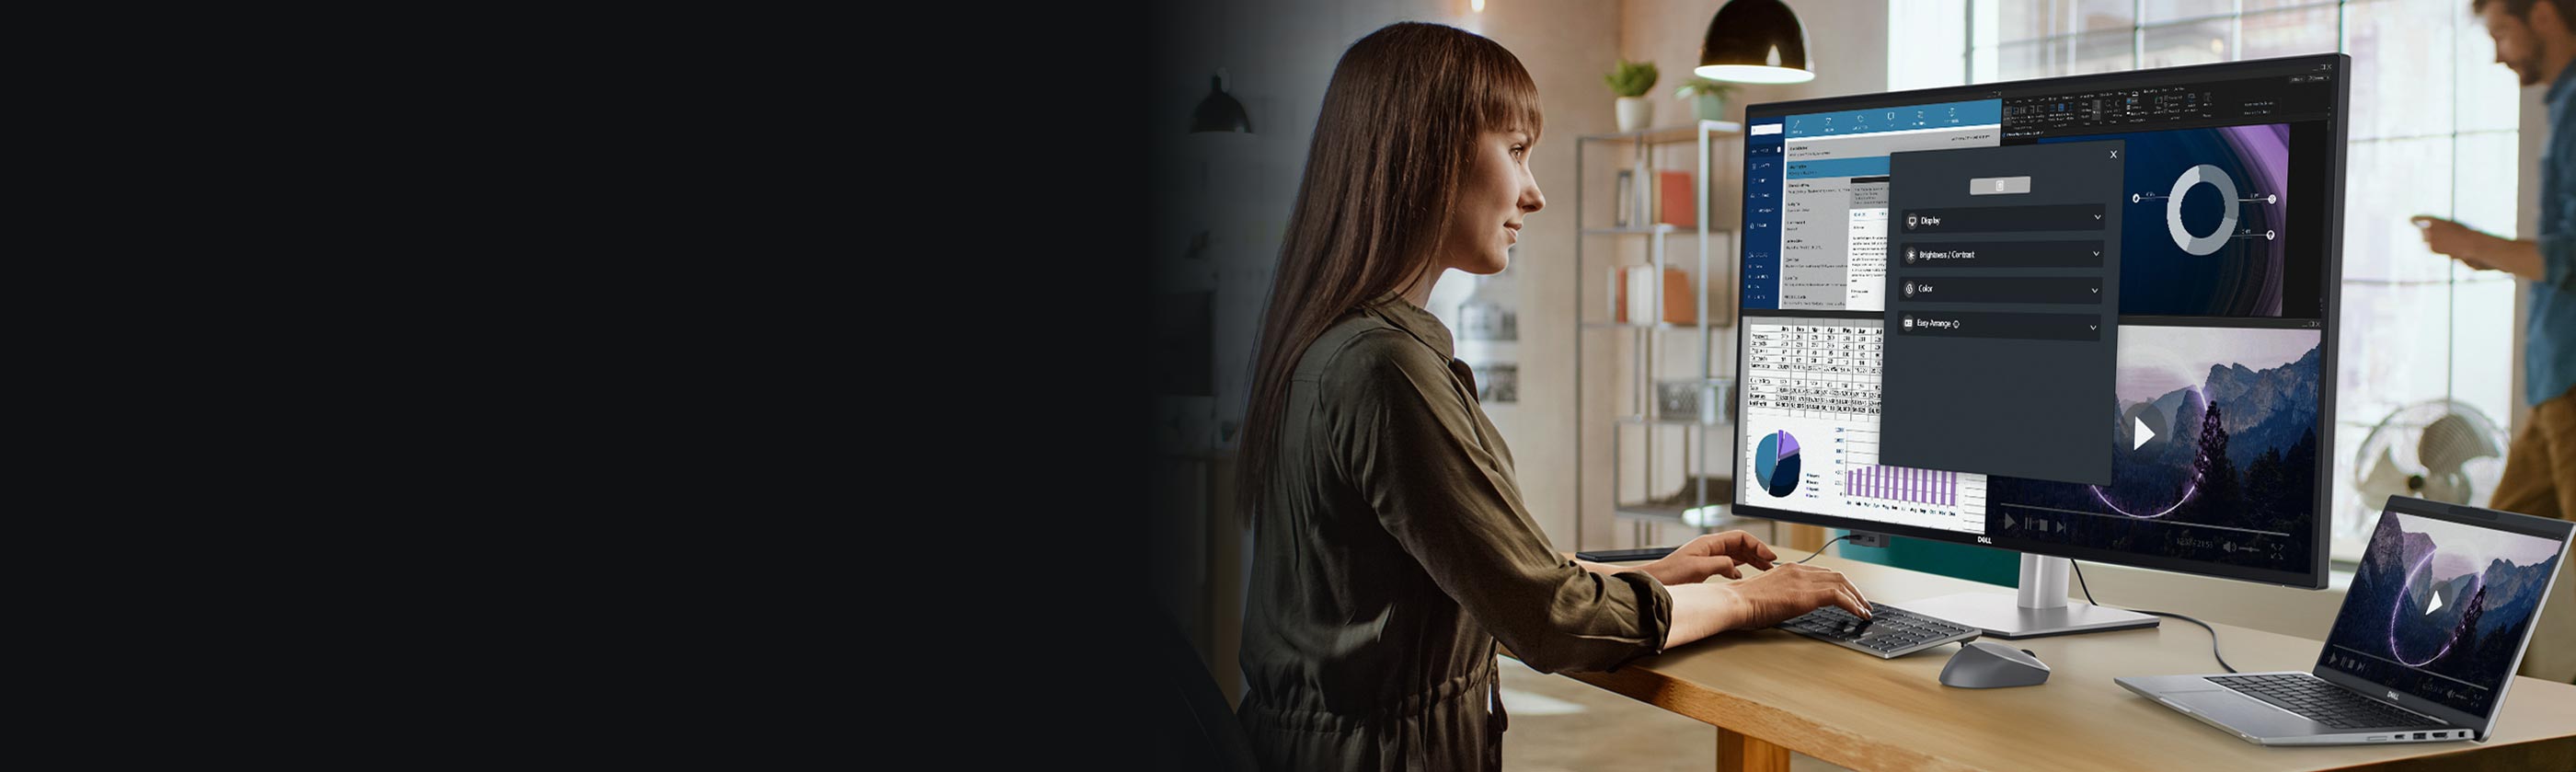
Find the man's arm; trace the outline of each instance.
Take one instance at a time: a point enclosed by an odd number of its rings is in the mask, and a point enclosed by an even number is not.
[[[2431,251],[2453,257],[2475,269],[2504,271],[2517,277],[2536,282],[2549,282],[2542,242],[2511,240],[2477,231],[2455,222],[2435,217],[2417,217],[2427,245]],[[2568,252],[2575,244],[2554,243],[2549,246]],[[2552,242],[2565,242],[2563,238],[2554,238]]]
[[[2540,242],[2535,241],[2510,240],[2489,236],[2492,241],[2476,254],[2476,260],[2520,278],[2536,282],[2546,281]]]

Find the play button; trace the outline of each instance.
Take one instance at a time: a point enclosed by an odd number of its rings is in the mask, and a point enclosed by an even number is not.
[[[2435,593],[2430,603],[2425,612],[2428,616],[2438,609],[2442,606],[2442,599],[2439,593]]]
[[[2151,402],[2144,402],[2133,405],[2125,411],[2119,423],[2119,433],[2125,435],[2115,440],[2136,453],[2151,444],[2157,444],[2161,454],[2163,445],[2160,441],[2169,433],[2169,419]]]

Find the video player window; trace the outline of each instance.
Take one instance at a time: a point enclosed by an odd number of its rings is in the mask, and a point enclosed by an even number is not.
[[[2113,483],[2102,486],[2000,477],[1989,483],[1990,527],[2042,541],[2079,533],[2084,543],[2127,552],[2269,569],[2310,554],[2318,467],[2322,334],[2316,330],[2170,326],[2124,324],[2110,409],[2114,421]]]
[[[2562,541],[2388,511],[2379,519],[2321,658],[2321,664],[2475,715],[2488,716],[2533,622],[2563,549]]]

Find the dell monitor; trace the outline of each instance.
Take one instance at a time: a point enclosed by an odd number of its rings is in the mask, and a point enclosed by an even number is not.
[[[2325,586],[2349,57],[2333,54],[1753,105],[1747,107],[1739,306],[1735,514],[2022,552],[2021,597],[1971,593],[1906,604],[1909,609],[2014,637],[2153,625],[2154,616],[2066,601],[2068,558],[2313,589]]]

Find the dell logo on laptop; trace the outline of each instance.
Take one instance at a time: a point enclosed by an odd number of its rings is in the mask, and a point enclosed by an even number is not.
[[[2400,695],[2398,692],[2391,690],[2387,694],[2388,699],[2392,701],[2400,701]]]

